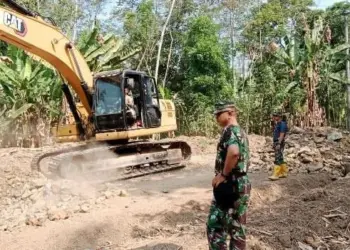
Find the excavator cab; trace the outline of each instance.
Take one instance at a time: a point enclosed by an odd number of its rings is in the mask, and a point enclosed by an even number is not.
[[[94,123],[97,133],[116,131],[123,131],[132,129],[151,128],[155,128],[161,126],[161,113],[159,103],[159,94],[154,79],[148,76],[143,72],[127,70],[119,71],[104,72],[96,74],[94,78],[94,86],[92,110]],[[126,94],[125,89],[128,89],[130,94]]]

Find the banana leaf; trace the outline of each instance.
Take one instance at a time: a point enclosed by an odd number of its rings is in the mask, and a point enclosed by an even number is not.
[[[20,116],[22,115],[30,109],[33,105],[31,104],[24,104],[23,106],[16,110],[13,109],[7,112],[9,113],[6,118],[2,115],[0,119],[0,129],[3,129],[7,127]]]

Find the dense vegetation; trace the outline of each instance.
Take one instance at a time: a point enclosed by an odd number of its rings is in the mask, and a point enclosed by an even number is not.
[[[345,22],[344,11],[350,9],[350,4],[344,2],[335,4],[326,10],[312,9],[312,0],[270,0],[263,4],[250,0],[226,0],[218,1],[196,0],[171,0],[167,1],[133,0],[111,2],[103,0],[68,0],[60,1],[38,0],[17,0],[22,4],[44,16],[51,16],[58,25],[78,46],[93,71],[124,67],[143,70],[156,77],[163,97],[173,99],[177,108],[180,134],[215,136],[217,129],[212,114],[213,104],[220,99],[233,99],[239,107],[241,124],[250,132],[265,134],[270,132],[270,113],[276,109],[281,109],[286,113],[290,123],[305,126],[329,125],[339,127],[347,127],[346,75],[345,71],[347,58],[344,32]],[[60,117],[62,94],[60,90],[60,78],[53,69],[33,59],[27,53],[1,42],[0,53],[3,57],[0,66],[0,127],[11,140],[24,142],[34,136],[43,136],[48,130],[48,125]],[[70,11],[56,11],[66,7]]]

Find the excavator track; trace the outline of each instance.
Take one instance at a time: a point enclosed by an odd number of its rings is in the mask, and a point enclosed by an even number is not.
[[[128,179],[161,172],[168,171],[184,167],[191,156],[191,148],[186,142],[175,140],[166,140],[162,141],[136,141],[125,144],[111,145],[99,143],[91,143],[49,152],[37,155],[32,161],[31,165],[31,169],[41,172],[49,178],[62,178],[66,179],[103,182],[107,181],[116,180]]]

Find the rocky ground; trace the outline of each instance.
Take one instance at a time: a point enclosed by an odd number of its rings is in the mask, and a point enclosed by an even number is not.
[[[329,173],[335,177],[342,176],[349,172],[350,162],[350,158],[348,155],[350,151],[350,137],[348,132],[340,131],[330,128],[318,128],[305,130],[298,128],[293,128],[286,142],[285,152],[285,156],[292,173],[313,173],[318,172]],[[268,146],[253,152],[252,167],[252,171],[269,170],[271,166],[271,161],[273,156],[271,146]],[[265,141],[266,141],[265,145],[271,145],[271,139],[266,137]]]
[[[216,141],[201,137],[179,137],[191,144],[193,151],[192,161],[187,168],[179,171],[126,181],[94,185],[87,183],[62,180],[51,180],[39,173],[30,171],[29,164],[34,155],[40,152],[52,149],[52,146],[41,149],[26,149],[14,148],[0,149],[0,249],[172,249],[207,249],[205,238],[205,223],[209,200],[211,195],[210,182],[215,154]],[[249,136],[252,155],[250,170],[253,186],[249,218],[249,241],[250,249],[350,249],[350,199],[347,194],[350,189],[349,177],[344,177],[349,170],[350,160],[347,156],[349,151],[350,137],[347,133],[328,128],[305,130],[294,128],[289,136],[286,144],[285,155],[292,173],[292,177],[272,183],[267,180],[267,174],[273,165],[273,154],[270,138],[254,135]],[[79,234],[73,239],[68,241],[69,235]],[[156,244],[159,248],[150,247]],[[168,245],[161,248],[163,243]]]
[[[93,208],[99,208],[104,201],[114,196],[126,196],[126,191],[122,189],[117,189],[114,184],[109,183],[102,185],[96,186],[86,183],[67,180],[53,180],[47,179],[44,175],[39,172],[32,172],[29,167],[30,161],[37,152],[37,150],[13,148],[14,149],[0,149],[0,157],[2,164],[0,180],[0,192],[1,196],[0,201],[0,229],[6,231],[13,231],[24,225],[37,226],[42,226],[47,220],[52,221],[67,219],[76,213],[87,213]]]

